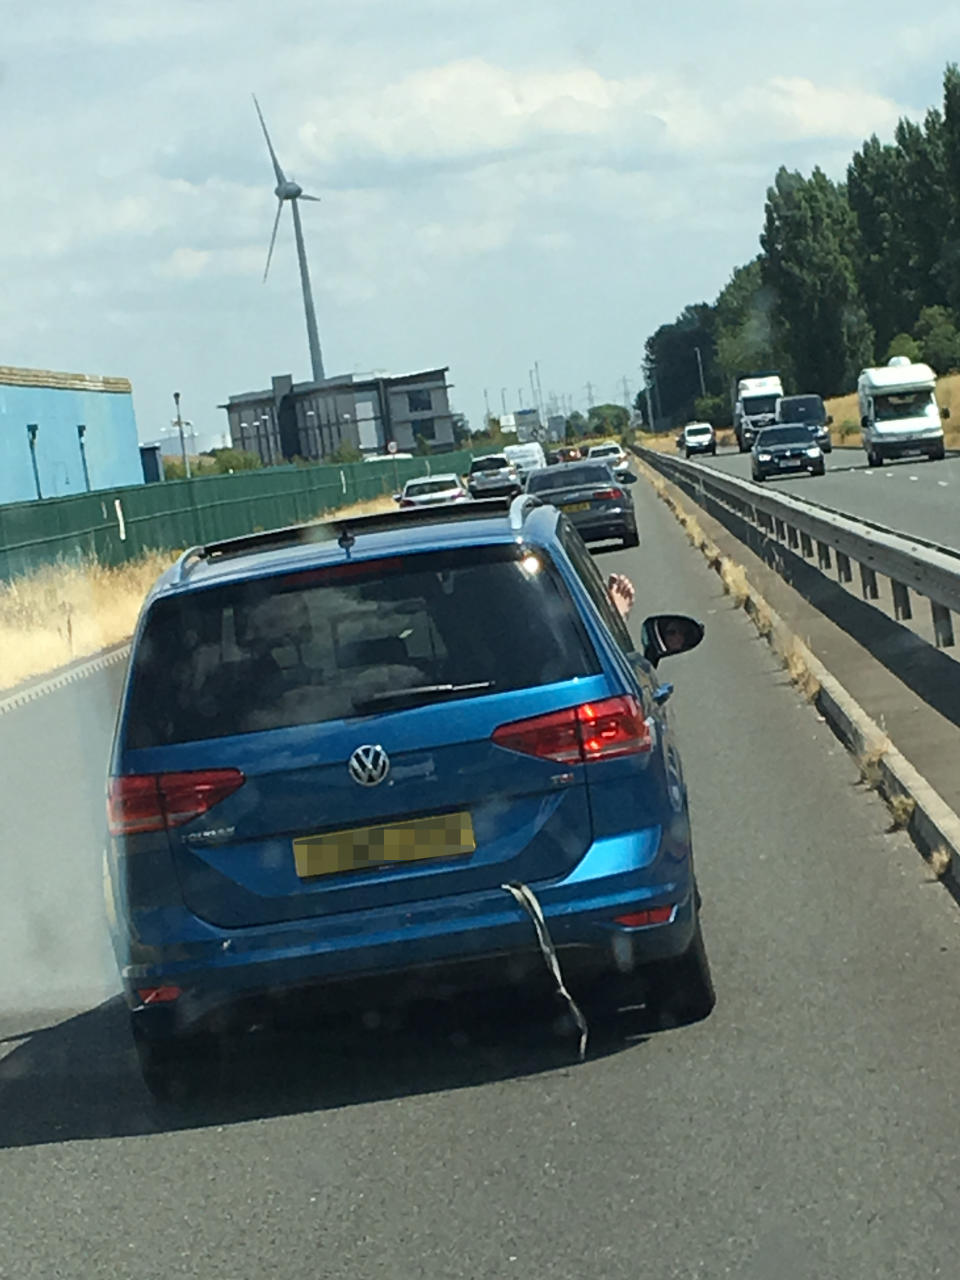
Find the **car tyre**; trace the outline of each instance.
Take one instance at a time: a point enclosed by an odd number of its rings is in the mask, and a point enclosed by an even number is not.
[[[762,483],[766,477],[760,472],[755,470],[752,475],[753,480],[757,483]]]
[[[716,456],[717,450],[716,443],[710,447],[708,451],[711,456]]]
[[[702,1020],[710,1014],[716,1002],[715,991],[699,919],[698,918],[693,939],[687,950],[680,956],[653,966],[652,981],[647,1000],[647,1009],[663,1027],[682,1025]]]
[[[883,463],[882,455],[876,449],[872,448],[867,452],[867,462],[869,467],[875,468],[881,466]]]
[[[624,549],[637,547],[640,543],[640,539],[638,530],[634,529],[625,535],[622,541],[622,546]]]
[[[822,463],[817,467],[812,468],[810,474],[813,476],[821,476],[825,475],[825,467]]]
[[[194,1034],[155,1038],[145,1036],[134,1026],[133,1036],[143,1082],[157,1103],[184,1104],[213,1094],[220,1082],[222,1059],[220,1038],[210,1034]]]
[[[928,454],[929,461],[942,461],[945,457],[945,447],[942,442]]]

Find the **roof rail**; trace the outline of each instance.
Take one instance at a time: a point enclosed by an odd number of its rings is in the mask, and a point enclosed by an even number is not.
[[[531,510],[544,504],[535,494],[523,493],[514,498],[510,506],[509,517],[511,528],[517,530],[522,528],[524,521]]]
[[[357,535],[399,528],[412,524],[442,523],[507,515],[510,508],[508,498],[476,499],[460,504],[440,504],[431,507],[400,509],[363,516],[335,517],[309,525],[293,525],[192,547],[183,553],[177,563],[178,581],[182,581],[196,564],[262,550],[278,549],[314,542],[326,542],[337,538],[347,550]]]

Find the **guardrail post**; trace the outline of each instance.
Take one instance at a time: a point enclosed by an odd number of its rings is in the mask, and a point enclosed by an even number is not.
[[[796,550],[799,548],[799,537],[798,530],[793,525],[787,525],[787,537],[788,545],[791,549]]]
[[[776,517],[774,521],[777,540],[783,541],[785,537],[785,529],[786,527],[784,521]]]
[[[859,565],[862,592],[864,599],[875,600],[879,599],[879,592],[875,570],[863,564]]]
[[[844,583],[850,583],[852,580],[852,566],[849,558],[844,552],[836,551],[836,561],[839,580]]]
[[[817,545],[818,565],[823,570],[829,570],[831,567],[831,558],[830,547],[825,543],[818,541]]]
[[[811,558],[813,554],[813,545],[811,537],[806,532],[800,531],[800,545],[802,554],[806,558]]]
[[[938,648],[953,647],[955,642],[951,614],[950,610],[935,601],[931,601],[931,611],[936,644]]]
[[[897,620],[909,620],[913,617],[909,597],[909,590],[905,585],[891,578],[891,584],[895,616]]]

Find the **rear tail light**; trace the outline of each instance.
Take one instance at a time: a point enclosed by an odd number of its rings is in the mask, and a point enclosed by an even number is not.
[[[671,905],[650,908],[615,917],[615,923],[627,927],[633,928],[670,923],[675,911],[675,906]]]
[[[177,1000],[182,994],[182,989],[172,985],[138,989],[137,994],[144,1005],[166,1003],[171,1003]]]
[[[620,756],[649,752],[653,745],[652,727],[633,696],[619,696],[499,726],[491,737],[496,745],[526,754],[567,763],[581,763]]]
[[[174,773],[118,776],[110,780],[107,799],[108,824],[111,835],[125,835],[162,830],[182,825],[205,813],[242,786],[245,780],[243,773],[235,769],[216,769]]]
[[[595,500],[618,500],[623,498],[623,491],[618,488],[609,488],[598,490],[592,495]]]

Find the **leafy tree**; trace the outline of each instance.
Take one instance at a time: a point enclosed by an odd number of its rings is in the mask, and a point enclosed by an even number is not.
[[[797,389],[826,395],[842,392],[855,385],[859,370],[872,359],[873,335],[854,272],[855,222],[843,188],[831,182],[818,167],[808,180],[781,167],[768,194],[762,244],[765,254],[762,266],[763,279],[775,293],[775,322],[780,342],[792,352]]]
[[[960,368],[960,335],[953,314],[944,306],[927,307],[920,313],[915,329],[915,334],[923,360],[932,366],[937,373],[946,373]]]
[[[919,361],[922,357],[921,347],[917,340],[908,333],[899,333],[891,341],[887,349],[885,359],[888,361],[894,357],[905,356],[913,362]]]
[[[716,350],[711,391],[725,401],[723,425],[730,425],[732,413],[731,398],[732,385],[737,376],[766,369],[778,369],[789,379],[790,362],[787,354],[778,349],[775,321],[775,295],[772,288],[764,283],[762,260],[758,257],[747,264],[737,268],[716,301]]]
[[[629,411],[623,405],[607,404],[592,406],[589,411],[587,422],[588,433],[596,435],[619,435],[625,431],[629,425],[630,419]]]
[[[660,417],[666,417],[673,423],[691,418],[695,399],[701,394],[700,369],[702,363],[705,378],[712,373],[715,347],[715,316],[713,307],[706,303],[687,305],[674,323],[661,326],[646,342],[645,350],[646,364],[655,383]]]
[[[219,474],[258,469],[263,465],[258,455],[251,451],[228,447],[209,450],[208,456],[213,460],[213,470]]]
[[[362,461],[362,452],[357,446],[348,440],[343,440],[337,449],[328,455],[328,462],[335,464],[347,464]]]
[[[911,330],[918,311],[918,300],[910,262],[911,252],[904,216],[904,187],[907,180],[906,159],[899,147],[881,144],[874,134],[853,157],[847,173],[847,197],[856,220],[858,233],[854,253],[854,260],[861,291],[879,348],[890,342],[893,335]]]
[[[694,416],[696,420],[708,422],[716,428],[729,427],[732,422],[732,410],[729,396],[703,396],[696,400],[694,406]]]
[[[586,435],[588,428],[587,420],[581,412],[577,411],[573,411],[566,420],[565,431],[565,441],[569,443],[576,443]]]

